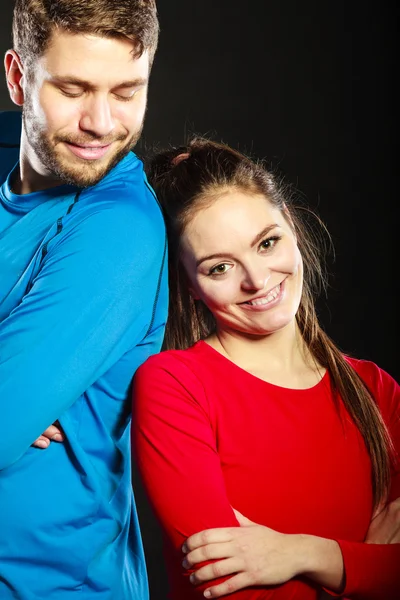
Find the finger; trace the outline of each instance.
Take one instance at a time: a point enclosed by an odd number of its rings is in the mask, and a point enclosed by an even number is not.
[[[55,425],[50,425],[45,431],[42,435],[52,441],[62,442],[65,438],[64,434],[60,427],[59,427]]]
[[[217,528],[205,530],[201,532],[194,534],[188,538],[182,547],[182,552],[187,553],[202,546],[214,543],[227,542],[232,539],[232,532],[235,528],[227,527],[229,528]]]
[[[241,526],[245,526],[254,525],[254,522],[253,522],[243,515],[238,511],[232,507],[233,510],[238,521],[240,525]]]
[[[226,581],[222,583],[212,587],[208,588],[204,591],[204,596],[207,598],[216,598],[227,595],[244,588],[248,587],[252,585],[251,578],[245,573],[239,573]]]
[[[45,437],[41,436],[31,445],[33,446],[42,449],[46,449],[50,444],[50,440]]]
[[[241,568],[241,561],[236,558],[229,558],[227,559],[218,561],[202,567],[194,572],[190,576],[190,582],[194,585],[210,581],[229,575],[237,573]]]
[[[186,568],[190,568],[199,563],[202,562],[215,559],[223,559],[232,557],[235,549],[231,542],[227,542],[223,543],[209,544],[196,549],[187,554],[182,564]]]

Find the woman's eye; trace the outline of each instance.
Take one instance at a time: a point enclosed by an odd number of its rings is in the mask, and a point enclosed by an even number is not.
[[[223,274],[227,272],[230,268],[230,266],[224,263],[223,263],[219,265],[218,265],[210,270],[210,275],[216,274],[217,275]]]
[[[280,236],[274,236],[263,240],[260,244],[260,248],[263,250],[269,250],[273,248],[276,244],[279,239],[281,239]]]

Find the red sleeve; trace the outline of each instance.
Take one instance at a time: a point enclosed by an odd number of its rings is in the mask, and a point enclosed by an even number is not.
[[[137,463],[147,494],[164,531],[175,549],[177,565],[183,560],[182,544],[189,536],[208,528],[234,526],[239,525],[228,500],[223,478],[212,425],[212,418],[203,387],[192,371],[174,357],[164,356],[163,365],[167,363],[166,369],[157,366],[154,359],[149,360],[135,373],[133,398],[134,411],[132,423],[132,441]],[[207,586],[197,586],[199,598]],[[182,568],[182,576],[188,577],[191,572]]]
[[[346,585],[343,595],[346,597],[363,600],[397,600],[400,596],[400,544],[380,545],[376,544],[354,543],[337,539],[343,555],[346,577]],[[384,419],[388,427],[395,449],[395,459],[392,469],[392,479],[389,500],[393,500],[400,497],[400,467],[399,463],[400,451],[400,387],[392,377],[372,363],[360,361],[355,367],[370,389],[379,405]]]

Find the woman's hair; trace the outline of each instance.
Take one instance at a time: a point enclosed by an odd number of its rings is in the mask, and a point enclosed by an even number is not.
[[[252,160],[226,145],[195,137],[187,146],[183,146],[155,154],[149,161],[147,167],[148,178],[157,195],[165,216],[169,243],[169,262],[170,306],[164,345],[164,349],[186,349],[215,330],[215,321],[207,307],[200,301],[195,301],[190,294],[187,276],[180,260],[182,233],[196,211],[209,205],[223,193],[229,190],[262,195],[276,208],[281,210],[294,231],[304,264],[304,278],[302,296],[296,317],[298,326],[305,343],[314,359],[330,372],[335,401],[340,394],[345,406],[362,434],[372,462],[372,479],[375,506],[387,496],[390,479],[391,440],[378,407],[368,388],[334,343],[319,325],[315,307],[316,298],[326,285],[325,269],[320,260],[322,240],[304,218],[307,211],[293,203],[291,196],[263,164]]]

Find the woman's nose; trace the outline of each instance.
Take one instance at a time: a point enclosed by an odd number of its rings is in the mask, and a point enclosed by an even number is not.
[[[242,281],[242,287],[247,291],[259,291],[265,289],[267,285],[271,275],[269,269],[266,269],[264,264],[262,269],[246,269],[244,277]]]

